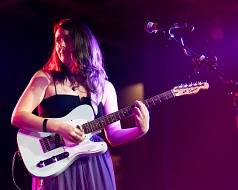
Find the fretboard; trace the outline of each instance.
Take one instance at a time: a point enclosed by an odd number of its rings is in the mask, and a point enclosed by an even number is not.
[[[117,121],[128,117],[133,115],[133,109],[135,106],[136,105],[132,105],[127,107],[126,107],[108,115],[104,116],[101,117],[92,121],[86,123],[82,125],[82,129],[83,127],[85,134],[95,132],[104,128],[108,125]],[[143,101],[142,102],[147,106],[145,107],[150,108],[163,102],[169,99],[174,97],[173,91],[171,90],[165,92],[150,98]]]

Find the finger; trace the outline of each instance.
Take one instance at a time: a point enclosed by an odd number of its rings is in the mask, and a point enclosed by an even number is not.
[[[74,139],[78,141],[83,141],[85,138],[82,133],[79,134],[75,132]]]
[[[136,109],[138,114],[138,115],[142,116],[146,116],[148,114],[148,110],[144,103],[143,103],[140,101],[136,101],[135,111]]]
[[[140,101],[136,101],[136,107],[137,107],[141,110],[146,110],[147,108],[144,103]]]
[[[133,110],[134,117],[138,120],[144,119],[143,118],[143,116],[139,108],[137,108]]]
[[[149,111],[146,105],[142,102],[139,104],[141,105],[141,109],[140,109],[142,113],[144,116],[149,115]]]
[[[83,135],[84,133],[84,129],[82,127],[78,126],[75,128],[75,133],[79,135]]]

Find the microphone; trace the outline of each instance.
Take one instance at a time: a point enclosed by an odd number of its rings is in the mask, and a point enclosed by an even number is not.
[[[160,25],[157,23],[149,22],[145,25],[144,30],[145,28],[146,32],[151,33],[155,32],[155,33],[159,31],[168,31],[172,29],[180,28],[184,28],[188,27],[187,24],[188,23],[174,23],[173,25],[165,26]]]

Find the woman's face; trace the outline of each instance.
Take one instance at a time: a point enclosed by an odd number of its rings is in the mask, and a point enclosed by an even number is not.
[[[60,60],[64,63],[68,65],[71,65],[73,61],[72,58],[72,53],[74,45],[73,39],[70,34],[68,30],[62,29],[64,28],[59,27],[56,32],[55,35],[55,42],[56,52]]]

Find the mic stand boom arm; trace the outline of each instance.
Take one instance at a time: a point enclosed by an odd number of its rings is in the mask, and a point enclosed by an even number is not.
[[[237,130],[238,128],[238,83],[229,78],[225,75],[219,70],[217,68],[217,60],[216,56],[210,58],[203,55],[199,55],[194,52],[190,49],[184,45],[182,38],[181,37],[181,41],[178,41],[170,31],[170,30],[174,28],[170,28],[169,30],[165,31],[163,31],[165,37],[169,39],[170,40],[172,40],[178,44],[182,47],[185,54],[186,55],[192,57],[192,59],[195,63],[194,70],[193,68],[192,74],[198,74],[199,72],[199,67],[203,64],[207,66],[208,67],[208,71],[214,71],[222,81],[224,83],[229,86],[231,90],[232,91],[227,94],[232,98],[236,112],[237,124]]]

